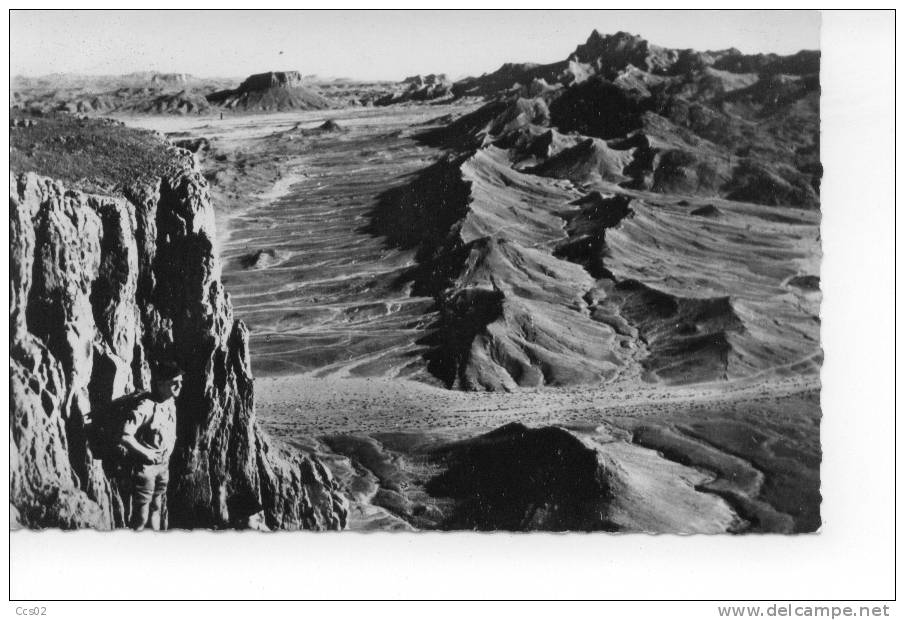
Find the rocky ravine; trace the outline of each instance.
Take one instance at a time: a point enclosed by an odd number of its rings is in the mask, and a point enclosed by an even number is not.
[[[209,528],[263,526],[281,529],[340,529],[346,524],[347,504],[326,467],[314,456],[290,455],[270,444],[255,422],[254,384],[249,365],[247,329],[233,318],[231,302],[221,283],[213,211],[206,182],[186,152],[173,149],[160,176],[134,175],[142,179],[107,195],[87,193],[75,181],[62,182],[20,169],[10,173],[10,520],[12,527],[112,528],[122,525],[122,507],[100,460],[94,458],[85,434],[92,410],[121,395],[150,387],[149,362],[173,359],[185,369],[186,386],[177,403],[179,421],[167,509],[170,528]],[[130,130],[115,130],[131,139]],[[157,149],[168,148],[157,139]]]

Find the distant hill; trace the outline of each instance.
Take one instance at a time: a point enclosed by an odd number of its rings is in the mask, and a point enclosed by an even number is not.
[[[237,87],[233,79],[204,79],[181,73],[138,72],[116,76],[93,76],[58,74],[36,77],[15,76],[11,85],[10,107],[46,113],[57,111],[87,114],[213,114],[220,108],[241,112],[261,112],[333,108],[333,101],[322,94],[296,71],[262,73],[250,76]],[[378,96],[386,95],[387,89],[381,88]]]
[[[134,114],[199,114],[209,112],[211,107],[206,98],[207,94],[221,89],[229,84],[231,80],[198,78],[182,73],[135,72],[130,74],[115,76],[96,76],[57,74],[37,77],[16,76],[11,83],[10,106],[24,110],[39,111],[44,113],[56,111],[89,114],[129,113]]]
[[[325,97],[311,88],[303,84],[303,79],[300,73],[296,71],[268,72],[249,76],[238,88],[216,92],[208,95],[207,100],[210,104],[224,108],[249,112],[266,112],[296,110],[323,109],[331,107],[331,102]]]
[[[790,56],[771,54],[746,55],[736,49],[702,52],[689,49],[670,49],[651,44],[642,37],[623,32],[604,36],[594,29],[586,42],[577,46],[574,52],[564,60],[548,64],[526,63],[506,63],[495,71],[478,77],[466,78],[455,83],[453,90],[456,96],[481,96],[490,97],[527,88],[533,81],[541,80],[548,84],[567,86],[598,76],[610,80],[632,81],[634,75],[636,85],[645,88],[685,75],[710,69],[710,75],[718,79],[726,74],[779,74],[802,75],[815,74],[819,71],[820,53],[816,51],[802,51]]]

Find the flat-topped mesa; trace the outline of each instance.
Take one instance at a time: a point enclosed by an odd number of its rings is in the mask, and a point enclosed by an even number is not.
[[[153,84],[175,85],[179,85],[188,83],[190,76],[184,73],[153,73],[150,80]]]
[[[271,88],[284,87],[298,87],[302,85],[302,77],[299,71],[271,71],[263,73],[251,75],[242,82],[238,89],[241,91],[248,91],[265,90]]]
[[[218,107],[247,112],[270,112],[296,110],[325,109],[331,107],[331,102],[314,89],[304,84],[302,75],[297,71],[282,71],[256,74],[250,76],[240,84],[238,88],[211,93],[207,97],[208,102]]]

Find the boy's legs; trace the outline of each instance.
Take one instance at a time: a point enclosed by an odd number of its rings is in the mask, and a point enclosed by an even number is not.
[[[150,525],[153,530],[158,531],[161,529],[161,518],[163,503],[168,487],[169,469],[167,464],[156,466],[157,473],[154,479],[154,484],[153,495],[150,501]]]
[[[156,483],[156,470],[151,466],[145,465],[137,469],[132,478],[133,487],[132,500],[132,506],[129,526],[136,531],[142,531],[146,526],[148,522],[150,505],[153,497]]]

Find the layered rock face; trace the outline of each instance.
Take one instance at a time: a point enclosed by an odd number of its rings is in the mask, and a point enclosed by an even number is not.
[[[253,90],[261,90],[274,87],[291,87],[300,86],[302,82],[301,74],[297,71],[269,72],[251,75],[243,81],[239,88],[246,91]]]
[[[233,318],[231,302],[221,283],[212,209],[206,184],[186,151],[174,151],[173,166],[156,180],[134,184],[119,195],[104,196],[86,193],[34,173],[10,174],[10,510],[12,527],[122,527],[124,510],[111,478],[87,441],[92,412],[125,394],[150,388],[150,363],[173,360],[184,369],[185,387],[177,402],[178,429],[166,512],[170,528],[209,528],[263,526],[273,529],[340,529],[345,525],[347,506],[328,470],[313,456],[290,455],[271,445],[255,424],[253,380],[249,360],[247,329]]]

